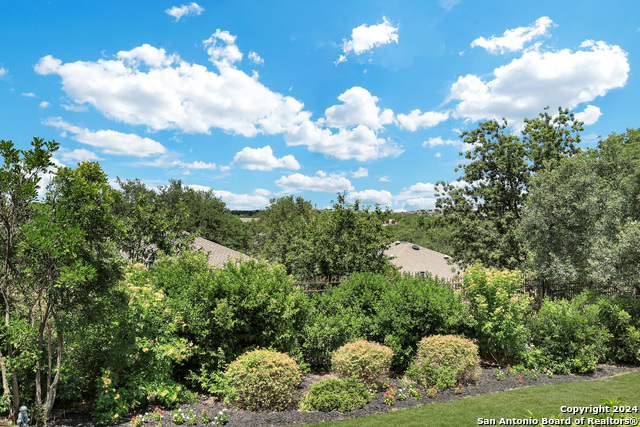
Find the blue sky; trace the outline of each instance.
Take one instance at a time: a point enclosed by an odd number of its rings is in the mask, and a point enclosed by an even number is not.
[[[434,183],[456,180],[455,166],[463,159],[458,153],[466,149],[458,135],[483,120],[506,117],[517,131],[524,118],[535,117],[547,104],[553,112],[560,106],[572,109],[585,122],[584,145],[594,145],[599,136],[638,126],[640,87],[635,70],[640,39],[640,1],[539,1],[533,2],[450,0],[394,1],[213,1],[183,2],[142,0],[98,2],[54,1],[4,1],[0,21],[0,139],[11,140],[20,148],[28,148],[33,135],[61,142],[55,161],[69,167],[82,160],[98,160],[111,180],[139,178],[153,188],[166,184],[171,177],[196,188],[211,189],[232,209],[258,209],[268,205],[270,198],[291,194],[300,195],[322,208],[329,205],[339,191],[349,190],[349,197],[403,211],[434,207]]]

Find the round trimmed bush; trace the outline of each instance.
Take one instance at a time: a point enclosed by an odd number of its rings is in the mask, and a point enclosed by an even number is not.
[[[283,410],[293,405],[295,401],[296,388],[301,382],[302,374],[295,360],[286,354],[266,349],[258,349],[253,351],[247,352],[235,359],[227,368],[225,373],[226,389],[225,402],[249,410]]]
[[[418,343],[416,358],[405,375],[424,386],[434,386],[440,390],[451,387],[459,383],[465,383],[475,382],[481,373],[479,364],[478,347],[469,340],[452,335],[436,335],[424,338]]]
[[[326,412],[337,410],[338,411],[348,411],[361,408],[371,401],[371,397],[365,386],[354,378],[349,378],[345,380],[335,379],[328,379],[320,381],[312,386],[305,397],[302,405],[302,409],[307,410],[314,410]]]
[[[388,377],[393,355],[393,351],[389,348],[378,343],[361,340],[343,345],[334,352],[332,358],[332,369],[339,377],[344,378],[354,377],[361,382],[367,387],[372,387],[377,388],[383,385],[384,381]]]

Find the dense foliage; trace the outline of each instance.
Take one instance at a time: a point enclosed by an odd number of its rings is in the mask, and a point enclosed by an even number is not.
[[[352,377],[363,383],[366,387],[375,388],[380,388],[389,377],[393,351],[389,348],[378,343],[362,340],[358,340],[354,342],[345,344],[334,352],[331,361],[332,367],[332,371],[342,378],[347,378]]]
[[[327,412],[332,411],[349,411],[360,408],[371,401],[371,396],[363,384],[354,378],[348,378],[344,380],[338,379],[328,379],[322,380],[311,386],[310,390],[305,396],[301,406],[303,409],[310,410]]]
[[[225,373],[225,377],[228,385],[225,402],[250,410],[284,410],[295,404],[295,392],[302,378],[302,374],[294,359],[285,354],[265,349],[258,349],[251,352],[247,352],[240,356],[229,365]]]
[[[519,223],[532,176],[544,169],[553,169],[562,158],[576,154],[582,125],[569,110],[560,109],[554,118],[545,111],[536,118],[525,120],[525,126],[521,136],[511,133],[505,119],[502,123],[492,120],[480,123],[477,129],[463,132],[461,136],[466,144],[473,147],[463,155],[468,161],[457,166],[465,173],[453,183],[438,182],[439,190],[437,205],[445,214],[454,217],[457,223],[452,236],[453,255],[457,261],[466,264],[480,263],[492,267],[514,269],[520,267],[525,258],[522,244],[515,231]]]
[[[423,338],[418,344],[416,358],[407,371],[407,376],[420,384],[441,390],[452,387],[456,384],[466,384],[475,382],[481,373],[477,346],[469,340],[451,335],[435,335]]]

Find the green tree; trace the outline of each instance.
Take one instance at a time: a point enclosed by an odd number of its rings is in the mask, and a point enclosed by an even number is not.
[[[287,267],[287,272],[291,273],[291,267],[287,260],[292,258],[293,254],[308,237],[310,225],[316,220],[317,212],[310,202],[300,197],[289,196],[271,199],[270,204],[262,214],[257,225],[258,233],[257,238],[260,255],[269,260],[279,262]]]
[[[47,142],[42,139],[34,137],[30,150],[17,150],[11,141],[0,141],[0,151],[3,161],[0,171],[0,290],[4,307],[4,321],[2,325],[2,335],[0,355],[0,367],[3,391],[9,407],[10,418],[14,420],[20,406],[19,397],[18,377],[13,363],[25,344],[24,340],[16,340],[11,336],[13,315],[17,304],[18,286],[23,279],[17,252],[17,248],[23,237],[23,227],[31,218],[31,207],[38,196],[38,187],[42,174],[53,165],[50,159],[53,152],[57,150],[59,144],[52,140]],[[11,386],[8,384],[11,377]]]
[[[185,203],[179,198],[170,204],[160,198],[158,194],[138,179],[122,181],[118,177],[117,182],[121,189],[121,198],[113,206],[113,212],[123,223],[124,230],[121,235],[120,246],[131,260],[151,264],[158,258],[158,250],[170,255],[180,252],[189,246],[195,237],[184,234],[186,222],[188,215]]]
[[[446,254],[453,254],[453,248],[451,244],[451,236],[453,232],[454,222],[452,217],[437,213],[432,215],[417,213],[403,213],[391,215],[397,220],[397,224],[388,226],[387,228],[393,241],[402,241],[414,243],[438,252]]]
[[[340,275],[358,272],[370,272],[379,273],[395,271],[395,268],[384,252],[390,241],[387,229],[383,225],[387,212],[381,210],[377,205],[373,210],[368,206],[362,208],[358,199],[352,205],[346,201],[347,193],[338,193],[337,201],[333,202],[333,209],[322,212],[311,224],[307,235],[301,235],[293,241],[294,250],[288,252],[286,263],[294,274],[305,275]]]
[[[531,177],[544,169],[552,169],[564,157],[574,155],[578,150],[575,145],[580,142],[579,133],[582,129],[582,123],[576,120],[574,114],[560,108],[556,117],[550,116],[546,110],[538,118],[525,120],[525,126],[521,137],[510,133],[506,119],[502,123],[492,120],[480,123],[477,129],[464,132],[461,136],[465,142],[474,146],[463,155],[470,161],[457,167],[465,172],[455,183],[438,182],[439,191],[437,205],[445,215],[450,215],[457,221],[452,238],[453,254],[457,261],[465,265],[480,262],[488,266],[513,269],[521,265],[525,255],[516,231],[528,193]]]
[[[60,167],[47,190],[45,205],[22,227],[24,236],[18,251],[23,277],[21,292],[23,306],[27,312],[13,312],[12,317],[18,323],[23,319],[35,330],[35,404],[37,409],[42,408],[42,417],[46,420],[49,416],[54,404],[61,375],[64,351],[64,335],[69,332],[79,306],[90,306],[96,296],[108,290],[120,278],[120,268],[114,242],[119,230],[119,223],[110,213],[110,207],[120,195],[108,185],[107,178],[97,162],[82,162],[74,169]],[[42,401],[42,375],[46,371],[45,399]],[[46,358],[48,362],[45,367],[44,345],[46,340],[47,347]],[[51,362],[55,353],[55,366]]]
[[[561,160],[555,169],[542,172],[532,180],[529,197],[526,203],[519,232],[527,254],[529,268],[541,277],[563,283],[577,282],[590,280],[600,284],[615,284],[622,289],[632,289],[640,283],[640,220],[640,131],[631,129],[624,134],[612,134],[600,142],[598,148]]]

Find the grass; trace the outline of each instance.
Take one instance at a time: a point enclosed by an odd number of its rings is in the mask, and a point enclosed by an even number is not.
[[[631,373],[610,378],[593,381],[578,381],[543,385],[479,396],[475,396],[457,400],[360,418],[319,424],[311,424],[310,426],[324,427],[333,426],[337,427],[398,426],[406,427],[415,426],[479,426],[479,418],[496,419],[496,425],[500,424],[500,418],[509,418],[526,419],[527,411],[547,417],[560,415],[560,406],[581,406],[598,405],[601,400],[620,397],[622,402],[628,405],[640,405],[640,373]],[[633,414],[635,418],[640,418],[640,414]]]

